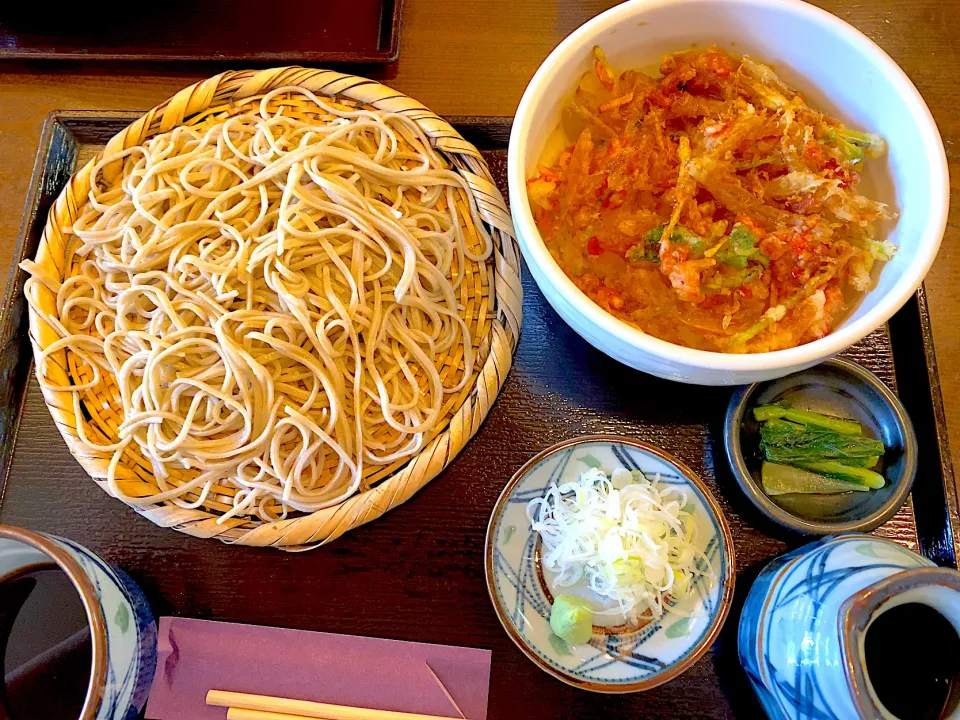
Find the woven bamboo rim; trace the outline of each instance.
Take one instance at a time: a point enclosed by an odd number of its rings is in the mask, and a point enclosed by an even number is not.
[[[506,378],[519,337],[522,312],[519,253],[509,212],[479,151],[446,122],[418,102],[374,81],[332,71],[288,67],[257,71],[226,72],[183,89],[113,137],[101,153],[72,176],[49,213],[38,250],[37,263],[56,278],[64,279],[73,264],[74,241],[62,229],[72,225],[90,190],[90,172],[105,152],[118,152],[182,124],[196,124],[233,113],[237,101],[263,95],[280,87],[298,86],[342,103],[371,106],[382,111],[402,113],[418,124],[433,145],[466,180],[476,200],[481,217],[493,239],[494,253],[483,265],[463,268],[460,299],[480,350],[474,384],[447,401],[447,420],[416,457],[387,466],[371,467],[358,493],[339,504],[313,513],[271,522],[234,517],[218,523],[234,490],[221,485],[198,510],[163,504],[130,506],[155,523],[196,537],[213,538],[238,545],[269,546],[295,552],[320,546],[402,504],[435,477],[457,456],[485,419]],[[106,481],[109,457],[91,453],[79,440],[71,393],[43,390],[44,399],[71,452],[88,474],[109,494]],[[111,436],[122,419],[111,377],[83,396],[84,428],[90,436],[104,439]],[[140,498],[158,491],[149,463],[133,449],[124,458],[119,483],[126,494]],[[84,383],[88,371],[68,349],[51,355],[44,379],[58,385]],[[35,356],[59,338],[31,306],[30,334]],[[37,284],[35,300],[44,313],[56,314],[55,295]],[[451,351],[443,361],[442,372],[454,372],[462,360],[462,346]],[[283,102],[296,112],[296,102]]]

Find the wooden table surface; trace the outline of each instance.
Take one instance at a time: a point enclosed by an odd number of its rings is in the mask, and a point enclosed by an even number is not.
[[[369,74],[416,98],[443,115],[512,115],[529,78],[553,46],[580,24],[615,2],[600,0],[405,0],[401,60],[393,66],[379,69],[349,68],[356,72]],[[226,68],[214,65],[168,66],[0,62],[0,264],[5,267],[11,259],[44,118],[53,109],[148,109],[186,85]],[[817,3],[855,25],[885,49],[906,71],[926,99],[940,127],[954,178],[959,177],[956,149],[960,140],[960,114],[954,110],[960,100],[960,4],[931,0],[878,0],[867,2],[826,1]],[[960,330],[955,319],[960,316],[960,217],[954,204],[939,259],[926,280],[954,462],[960,468]],[[363,580],[361,570],[382,562],[404,572],[391,557],[388,530],[400,527],[401,518],[388,518],[368,530],[384,542],[380,558],[351,558],[348,543],[331,547],[330,563],[346,552],[346,560],[358,563],[358,579]],[[156,547],[158,561],[167,553],[197,541],[152,527],[140,537],[128,536],[129,549]],[[353,617],[353,631],[385,635],[383,624],[369,617],[365,624]],[[115,501],[95,522],[109,524],[130,511]],[[193,597],[189,586],[206,574],[200,559],[179,591],[186,598]],[[265,622],[270,620],[246,615],[248,609],[235,611],[230,619]],[[217,566],[227,555],[211,547],[208,560]],[[312,611],[303,605],[302,627],[314,625]],[[723,663],[737,663],[733,652],[720,652]],[[713,714],[706,708],[689,709],[689,716]],[[450,546],[456,551],[458,532],[450,527]],[[426,566],[416,572],[420,581],[432,578]],[[157,609],[171,611],[181,596],[166,598],[170,606]],[[482,576],[470,570],[482,593]],[[292,570],[290,557],[276,563]],[[610,702],[607,708],[623,710],[628,706]],[[43,518],[44,509],[33,507],[35,517]],[[744,709],[755,707],[750,700],[742,699]],[[435,640],[456,643],[456,637]],[[744,690],[736,683],[733,695]]]

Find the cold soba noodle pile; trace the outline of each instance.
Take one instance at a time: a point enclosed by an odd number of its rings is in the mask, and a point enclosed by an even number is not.
[[[44,381],[48,390],[72,393],[79,435],[87,450],[110,457],[108,485],[113,495],[136,504],[168,502],[198,508],[218,486],[236,487],[233,506],[223,517],[252,514],[267,520],[337,504],[360,488],[365,465],[386,465],[415,454],[443,423],[445,399],[469,385],[477,353],[458,304],[457,291],[466,263],[485,261],[492,249],[465,181],[434,151],[418,126],[402,115],[344,106],[297,88],[284,88],[250,101],[233,116],[208,118],[194,127],[181,126],[99,161],[92,174],[88,203],[69,232],[79,247],[63,282],[29,261],[26,293],[36,311],[61,337],[38,356],[39,376],[53,354],[65,349],[90,370],[87,382],[63,386]],[[121,411],[118,436],[96,438],[84,421],[82,396],[112,376],[120,390],[114,408]],[[118,482],[135,453],[137,449],[151,464],[160,492],[148,497],[128,497]],[[41,284],[56,294],[56,314],[42,313],[35,298]]]

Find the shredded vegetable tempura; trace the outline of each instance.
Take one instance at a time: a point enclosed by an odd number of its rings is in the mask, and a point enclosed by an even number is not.
[[[850,301],[871,287],[874,262],[889,260],[897,248],[876,238],[878,221],[895,218],[893,210],[856,192],[864,160],[881,156],[886,149],[883,138],[847,128],[837,120],[812,109],[767,66],[713,48],[668,54],[660,63],[660,79],[632,70],[615,74],[598,47],[593,68],[580,81],[562,124],[566,137],[578,139],[528,181],[528,193],[539,230],[556,260],[576,285],[605,310],[658,338],[699,349],[728,352],[763,352],[793,347],[828,334]]]
[[[570,587],[584,581],[600,597],[616,601],[617,607],[603,612],[608,614],[621,613],[634,620],[646,616],[658,618],[675,602],[685,597],[695,578],[703,573],[697,562],[705,569],[710,566],[695,548],[696,530],[686,492],[677,487],[648,480],[639,472],[618,468],[609,477],[600,469],[591,469],[583,473],[578,481],[549,487],[543,498],[532,500],[526,508],[532,528],[542,539],[542,562],[545,568],[558,574],[554,583],[559,587]]]

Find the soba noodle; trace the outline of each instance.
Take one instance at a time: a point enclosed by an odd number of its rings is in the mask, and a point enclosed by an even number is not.
[[[172,503],[187,508],[200,507],[219,486],[234,486],[233,507],[222,516],[253,515],[267,520],[337,504],[360,488],[365,465],[387,465],[416,454],[442,421],[444,399],[470,383],[476,351],[456,295],[466,262],[484,262],[492,247],[466,183],[432,147],[418,126],[403,115],[341,105],[298,88],[282,88],[238,108],[238,114],[179,127],[100,160],[93,169],[89,197],[69,232],[79,247],[67,278],[60,282],[29,261],[26,294],[35,311],[60,337],[37,357],[40,380],[48,390],[71,392],[79,437],[86,450],[110,458],[107,485],[112,494],[132,504]],[[122,414],[117,436],[97,440],[85,426],[81,397],[104,381],[105,373],[115,377]],[[144,497],[126,495],[118,482],[118,469],[136,448],[151,465],[160,492]],[[46,377],[51,356],[65,349],[89,370],[90,381],[57,386]],[[35,296],[41,284],[56,295],[56,314],[42,312]],[[462,367],[442,367],[442,357],[462,344]],[[309,103],[310,119],[289,109]]]

